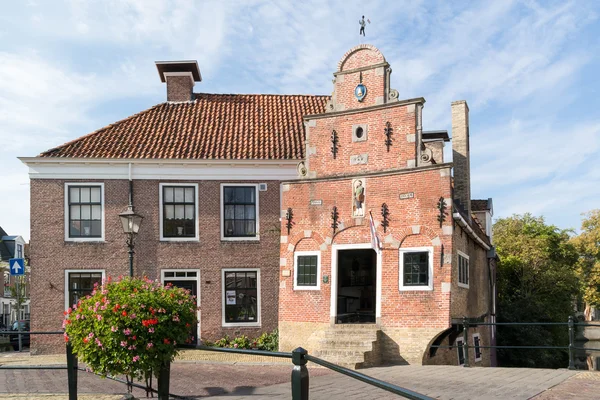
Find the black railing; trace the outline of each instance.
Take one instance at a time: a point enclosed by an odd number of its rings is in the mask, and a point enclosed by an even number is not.
[[[229,348],[210,347],[202,345],[183,345],[182,348],[232,353],[287,358],[292,358],[293,368],[291,378],[292,400],[308,400],[309,396],[309,374],[306,366],[309,361],[334,371],[395,394],[408,399],[419,400],[433,400],[432,398],[393,384],[380,380],[358,372],[329,362],[314,356],[310,356],[306,350],[300,347],[295,349],[291,353]]]
[[[469,350],[474,348],[485,349],[531,349],[568,350],[569,356],[569,364],[568,369],[575,370],[575,351],[600,351],[600,348],[587,348],[575,346],[575,326],[588,327],[596,327],[600,328],[600,323],[584,323],[574,322],[574,318],[570,316],[567,322],[474,322],[465,317],[462,322],[463,332],[463,344],[462,344],[464,359],[463,367],[470,367],[469,354]],[[528,345],[524,346],[520,345],[496,345],[492,346],[474,345],[469,345],[468,338],[469,328],[479,326],[568,326],[569,345],[565,346],[544,346]],[[458,348],[458,345],[431,345],[430,348]]]
[[[77,381],[78,365],[77,358],[73,352],[70,343],[66,343],[66,365],[49,365],[43,366],[21,365],[0,365],[0,370],[62,370],[66,369],[68,378],[68,388],[69,400],[77,400]],[[19,351],[22,351],[22,336],[27,335],[64,335],[64,332],[60,331],[41,331],[37,332],[25,331],[0,331],[0,335],[18,335]]]
[[[291,379],[292,400],[309,400],[309,374],[306,365],[309,361],[358,380],[408,399],[419,400],[432,400],[431,398],[412,391],[346,368],[309,355],[307,351],[301,348],[296,349],[290,353],[228,348],[219,348],[200,345],[183,345],[182,348],[251,355],[285,358],[291,359],[293,364]],[[71,343],[66,343],[66,365],[49,365],[43,366],[21,365],[0,365],[0,370],[37,370],[41,369],[52,370],[67,370],[69,400],[77,400],[77,389],[78,371],[91,372],[87,369],[78,367],[77,356],[73,353]],[[159,400],[167,400],[171,398],[186,398],[183,396],[179,396],[169,393],[170,379],[170,363],[163,366],[159,374],[157,390],[132,382],[126,381],[114,376],[106,376],[106,378],[157,394]],[[30,332],[0,331],[0,335],[6,334],[13,335],[64,335],[63,331],[39,332]]]

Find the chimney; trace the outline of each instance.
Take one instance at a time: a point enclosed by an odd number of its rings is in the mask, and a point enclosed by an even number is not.
[[[193,100],[193,89],[195,82],[199,82],[202,80],[197,61],[157,61],[156,65],[161,81],[167,85],[167,102],[184,102]]]
[[[471,219],[470,175],[469,123],[469,109],[465,100],[451,102],[452,124],[452,143],[454,170],[454,197],[458,202],[467,215],[469,219]]]

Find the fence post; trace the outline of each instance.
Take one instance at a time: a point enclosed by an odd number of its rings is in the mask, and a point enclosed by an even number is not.
[[[305,356],[309,353],[304,349],[299,347],[292,351],[292,361],[294,365],[291,376],[292,394],[292,400],[309,400],[309,374],[306,366],[307,362]]]
[[[469,358],[469,353],[468,334],[469,324],[468,319],[467,317],[463,317],[463,340],[464,356],[465,360],[464,363],[464,367],[470,367]]]
[[[66,358],[67,364],[68,382],[69,400],[77,400],[77,390],[78,368],[78,361],[76,356],[73,351],[70,341],[66,345]]]
[[[170,362],[165,363],[167,364],[163,364],[159,372],[158,381],[158,400],[169,400],[170,380]]]
[[[568,324],[569,336],[569,364],[568,369],[570,370],[574,370],[575,368],[574,357],[574,323],[573,316],[569,316]]]

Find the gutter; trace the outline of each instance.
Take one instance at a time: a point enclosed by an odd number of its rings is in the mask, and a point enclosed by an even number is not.
[[[483,240],[478,236],[472,228],[464,219],[460,213],[454,211],[453,216],[454,220],[464,229],[471,238],[479,243],[484,249],[489,250],[490,250],[491,247]]]

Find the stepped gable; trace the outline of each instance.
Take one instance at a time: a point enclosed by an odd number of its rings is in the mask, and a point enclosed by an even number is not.
[[[135,159],[210,159],[214,160],[241,159],[261,159],[284,160],[304,158],[305,134],[302,116],[323,113],[329,96],[311,95],[218,94],[197,93],[193,101],[161,103],[151,108],[77,139],[42,153],[39,157]]]

